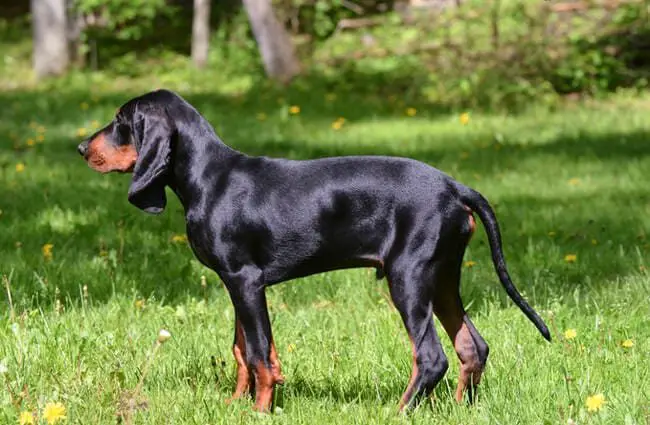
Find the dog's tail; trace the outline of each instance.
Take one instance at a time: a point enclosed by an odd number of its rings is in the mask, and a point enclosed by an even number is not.
[[[493,210],[486,199],[479,193],[465,186],[458,184],[457,188],[461,196],[462,201],[473,211],[477,213],[485,228],[490,246],[494,265],[502,285],[509,296],[513,301],[534,324],[546,340],[551,341],[549,329],[541,318],[529,304],[525,301],[512,282],[507,270],[502,248],[500,232],[496,217]]]

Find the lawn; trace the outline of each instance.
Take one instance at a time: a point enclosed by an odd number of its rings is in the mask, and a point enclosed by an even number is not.
[[[650,97],[619,96],[607,101],[568,103],[552,111],[538,107],[513,115],[471,113],[464,125],[458,112],[395,96],[365,94],[304,82],[283,93],[264,85],[194,86],[169,78],[126,80],[76,74],[60,83],[17,88],[0,93],[0,236],[3,309],[0,318],[0,357],[4,390],[0,396],[0,423],[15,424],[21,410],[41,414],[47,402],[63,403],[69,424],[115,424],[121,398],[136,387],[159,328],[169,329],[173,337],[159,349],[144,380],[140,397],[147,405],[132,417],[136,424],[285,423],[570,424],[646,424],[650,422],[650,276],[650,194],[647,175],[650,168]],[[185,241],[182,208],[174,196],[162,216],[149,216],[127,203],[128,175],[100,175],[90,170],[74,150],[80,138],[111,119],[116,108],[131,97],[158,86],[177,89],[207,117],[227,144],[250,154],[307,158],[346,154],[385,154],[414,157],[433,165],[483,193],[493,204],[502,228],[505,255],[515,284],[551,327],[553,342],[548,344],[505,295],[494,271],[481,225],[466,254],[463,276],[463,299],[473,321],[490,346],[490,358],[474,407],[453,402],[459,364],[446,335],[442,339],[452,367],[430,399],[405,418],[396,414],[397,402],[409,379],[411,360],[409,342],[399,317],[390,302],[385,281],[375,281],[373,270],[357,269],[313,276],[267,289],[275,337],[287,382],[276,394],[276,414],[267,417],[252,413],[250,399],[224,405],[236,382],[232,355],[233,311],[220,279],[196,261]],[[587,398],[601,393],[606,401],[599,409],[588,410]]]

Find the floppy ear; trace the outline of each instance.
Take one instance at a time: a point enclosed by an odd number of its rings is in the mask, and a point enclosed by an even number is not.
[[[171,152],[171,141],[173,130],[170,120],[165,112],[143,114],[144,119],[133,125],[140,127],[132,129],[139,145],[138,156],[134,167],[132,179],[128,194],[129,202],[148,213],[153,214],[160,214],[166,206],[166,198],[165,189],[169,167]]]

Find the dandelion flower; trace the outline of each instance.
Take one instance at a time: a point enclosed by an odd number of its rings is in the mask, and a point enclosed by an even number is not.
[[[30,138],[26,140],[26,145],[32,147],[30,146],[34,146],[35,142],[34,139]]]
[[[161,329],[159,332],[157,339],[158,343],[162,344],[164,343],[171,338],[171,333],[168,331],[164,329]]]
[[[412,107],[410,107],[406,109],[406,115],[412,117],[416,115],[417,114],[417,110],[414,108]]]
[[[471,268],[476,265],[476,262],[474,261],[468,260],[467,262],[466,260],[464,264],[466,268]]]
[[[586,405],[589,412],[596,412],[602,409],[602,408],[606,402],[605,396],[601,393],[599,393],[594,395],[587,397],[586,401]]]
[[[292,343],[290,343],[287,348],[287,351],[290,353],[296,350],[296,345]]]
[[[568,180],[568,184],[574,186],[580,184],[580,179],[576,178],[572,178]]]
[[[34,425],[35,421],[34,417],[32,413],[28,411],[24,411],[20,413],[19,418],[19,425]]]
[[[47,403],[43,412],[43,417],[46,421],[50,425],[58,423],[58,422],[66,419],[66,409],[64,405],[60,403],[53,403],[49,402],[51,403]]]
[[[466,125],[469,123],[470,119],[469,113],[465,112],[460,115],[459,119],[462,125]]]
[[[345,122],[345,118],[341,117],[339,117],[331,125],[334,130],[338,130],[342,128],[342,127]]]
[[[554,237],[556,234],[556,232],[554,231],[550,231],[549,233],[548,231],[548,236],[550,237]]]
[[[301,110],[300,106],[294,105],[289,108],[289,110],[290,114],[295,115],[299,114]]]
[[[567,340],[571,340],[577,337],[577,332],[576,330],[571,328],[572,329],[569,329],[565,330],[564,334],[564,338]]]
[[[43,125],[37,127],[37,132],[42,133],[43,133],[47,130],[46,129]]]
[[[25,169],[25,165],[22,163],[17,163],[15,167],[16,172],[18,172],[19,173],[24,171]]]
[[[137,310],[141,310],[144,309],[145,305],[145,300],[143,299],[139,299],[134,302],[134,306]]]
[[[94,119],[91,123],[91,127],[95,129],[96,129],[100,127],[100,125],[99,121],[95,120]]]
[[[634,344],[633,340],[629,339],[625,339],[627,340],[622,341],[621,346],[625,348],[631,348],[635,345]]]
[[[82,137],[83,137],[87,135],[87,130],[84,128],[78,128],[77,131],[77,136]]]
[[[38,142],[42,142],[46,139],[45,138],[43,134],[40,134],[36,136],[37,143]]]
[[[564,258],[565,262],[570,263],[575,263],[577,260],[577,255],[575,254],[566,254]]]
[[[183,234],[177,234],[172,236],[172,242],[177,243],[186,243],[188,240],[187,235]]]
[[[42,251],[43,257],[47,260],[51,260],[53,255],[52,252],[53,247],[54,245],[50,243],[47,243],[42,246]]]

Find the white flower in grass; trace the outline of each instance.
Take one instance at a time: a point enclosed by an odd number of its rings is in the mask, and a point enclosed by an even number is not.
[[[0,375],[3,375],[8,373],[8,369],[6,364],[6,360],[2,359],[4,360],[0,361]]]
[[[171,338],[171,333],[168,331],[164,329],[161,329],[159,332],[157,340],[160,344],[162,344]]]

